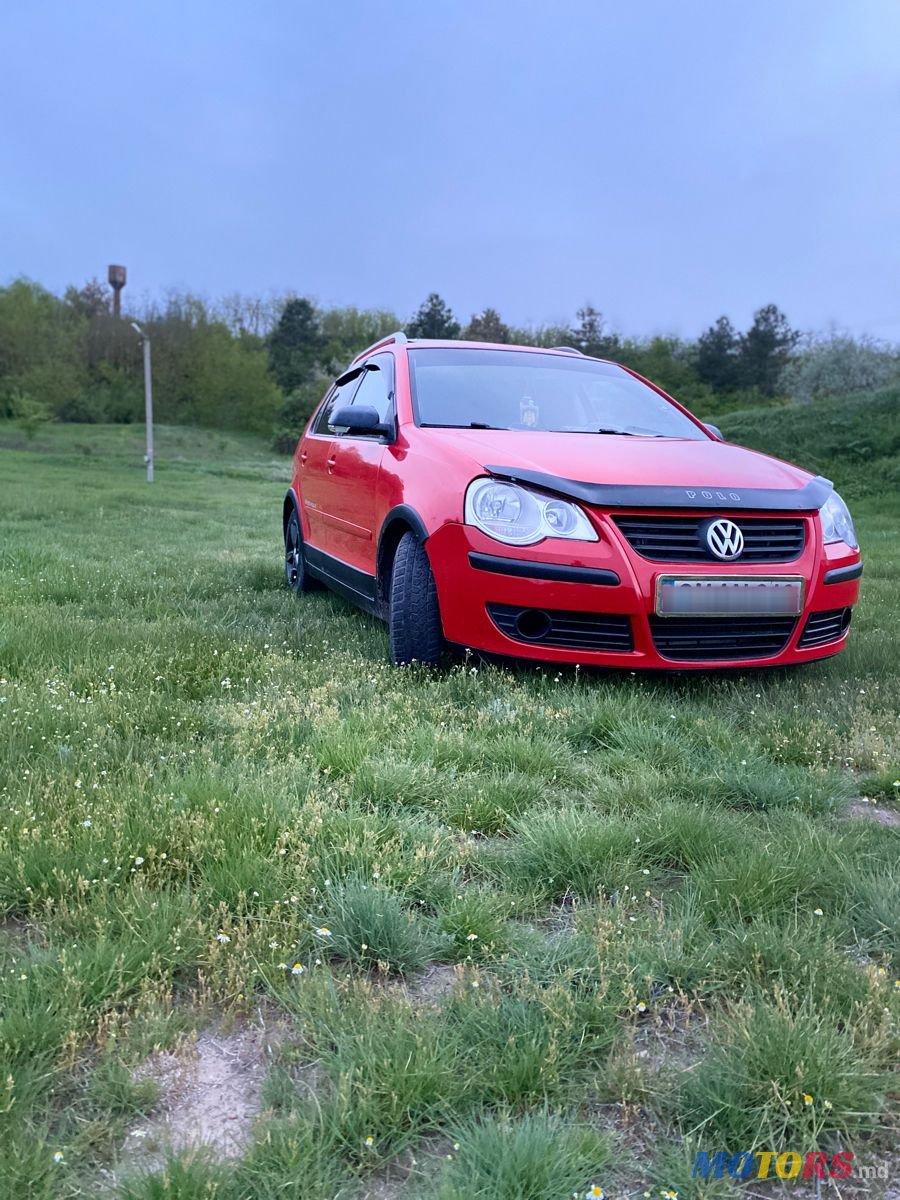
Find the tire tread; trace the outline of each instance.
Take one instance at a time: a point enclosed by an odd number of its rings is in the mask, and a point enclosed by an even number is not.
[[[443,649],[443,638],[436,586],[425,547],[411,530],[402,536],[396,550],[391,577],[389,623],[391,660],[396,665],[404,665],[415,662],[433,666],[439,662]]]

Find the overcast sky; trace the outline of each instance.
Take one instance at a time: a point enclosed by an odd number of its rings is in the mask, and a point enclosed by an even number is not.
[[[290,289],[327,303],[392,308],[406,319],[430,290],[441,292],[461,319],[489,304],[515,323],[566,320],[588,299],[625,333],[697,333],[723,311],[743,327],[754,308],[773,300],[802,329],[838,325],[900,340],[900,4],[895,0],[402,0],[56,0],[5,1],[0,18],[0,282],[24,273],[55,289],[104,273],[108,262],[127,263],[132,296],[179,284],[208,295]]]

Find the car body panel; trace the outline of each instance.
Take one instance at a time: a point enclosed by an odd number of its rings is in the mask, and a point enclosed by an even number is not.
[[[373,440],[340,438],[332,443],[330,449],[324,517],[327,528],[327,550],[358,569],[374,572],[374,549],[380,524],[378,519],[379,481],[382,460],[386,452],[385,446]]]
[[[698,441],[636,436],[621,437],[597,434],[561,433],[535,433],[530,431],[448,430],[458,448],[482,464],[512,464],[523,469],[593,483],[626,484],[657,484],[690,488],[699,486],[729,491],[744,488],[788,489],[801,487],[813,477],[801,469],[736,445],[714,441]]]

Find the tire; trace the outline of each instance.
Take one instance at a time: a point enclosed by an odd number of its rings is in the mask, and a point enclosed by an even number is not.
[[[414,662],[427,665],[436,665],[440,659],[444,644],[436,587],[426,551],[414,532],[407,532],[400,538],[394,558],[391,576],[389,614],[390,655],[393,665],[404,665]]]
[[[297,595],[315,590],[319,583],[311,577],[306,566],[303,548],[303,541],[298,514],[294,507],[291,512],[284,534],[285,546],[285,576],[288,588]]]

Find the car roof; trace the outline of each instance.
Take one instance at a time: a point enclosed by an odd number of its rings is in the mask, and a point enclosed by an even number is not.
[[[432,347],[450,349],[455,348],[478,349],[492,349],[522,351],[526,352],[563,354],[571,356],[586,357],[582,352],[573,347],[562,346],[546,347],[530,345],[507,343],[497,343],[481,341],[469,341],[458,339],[408,339],[407,348]]]
[[[544,347],[540,346],[450,339],[407,338],[403,331],[387,336],[358,353],[351,362],[351,366],[377,352],[384,351],[391,347],[411,349],[423,348],[501,350],[545,354],[552,354],[571,357],[592,358],[576,348],[567,346]],[[612,361],[594,358],[593,361]]]

